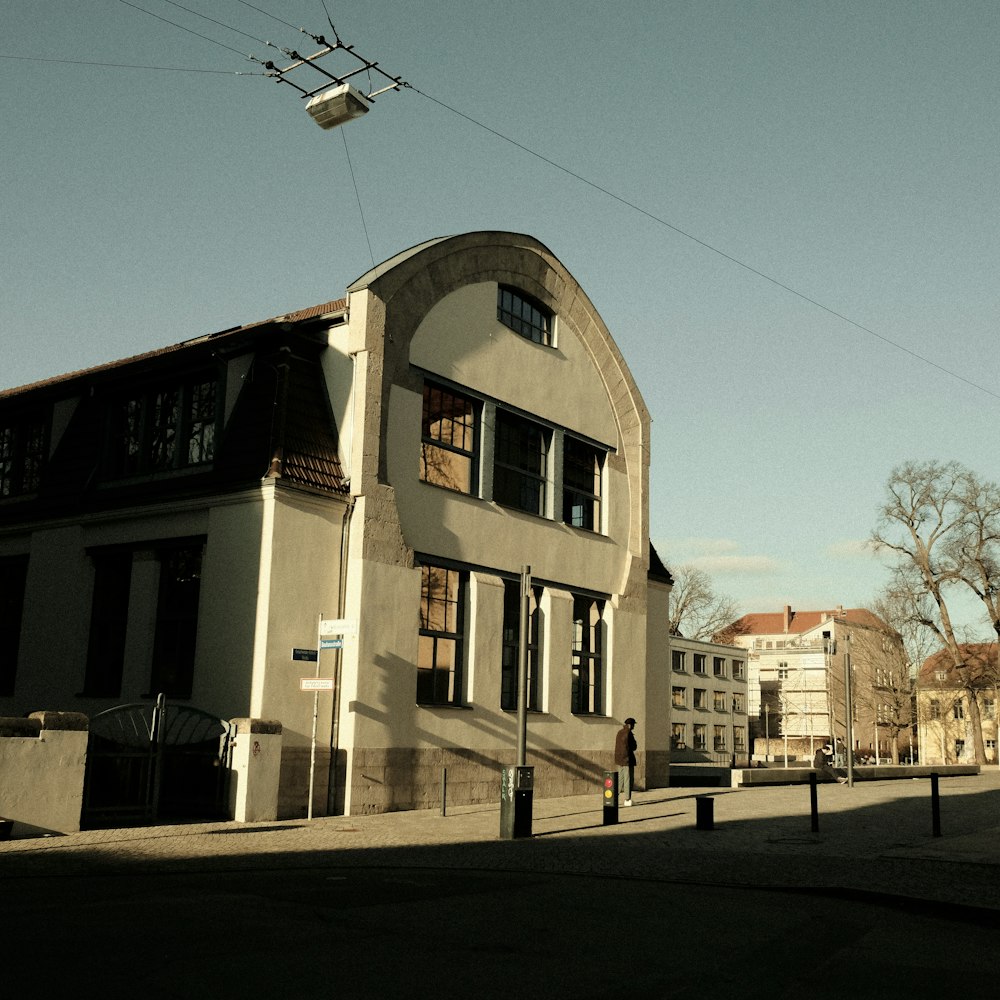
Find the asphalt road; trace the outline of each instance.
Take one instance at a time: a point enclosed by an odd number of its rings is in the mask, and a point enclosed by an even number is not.
[[[638,878],[483,870],[319,865],[269,867],[263,857],[256,868],[94,872],[4,878],[0,990],[5,997],[60,998],[71,996],[194,998],[237,996],[308,998],[447,998],[581,1000],[624,997],[854,998],[995,997],[998,913],[929,903],[881,902],[843,895],[669,883]]]

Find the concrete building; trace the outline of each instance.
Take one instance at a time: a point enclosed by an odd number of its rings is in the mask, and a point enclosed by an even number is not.
[[[746,655],[741,648],[671,635],[671,677],[670,722],[672,763],[710,763],[728,766],[747,766],[749,754],[748,732]]]
[[[853,742],[855,750],[867,755],[893,756],[893,725],[899,726],[899,708],[895,706],[890,716],[886,709],[906,679],[906,666],[899,637],[875,615],[866,609],[795,611],[787,604],[780,613],[748,613],[727,629],[722,637],[747,650],[748,711],[755,755],[811,758],[817,746],[830,738],[845,739],[847,717],[845,683],[847,662],[852,662]]]
[[[157,695],[219,715],[281,721],[283,728],[280,813],[303,815],[313,772],[313,812],[371,812],[436,805],[446,767],[449,803],[496,800],[499,766],[514,762],[521,571],[530,565],[528,764],[534,764],[537,796],[586,790],[611,759],[615,732],[627,714],[639,720],[639,787],[666,784],[668,757],[666,611],[671,578],[648,543],[649,416],[631,373],[594,305],[566,268],[534,238],[498,231],[432,240],[396,256],[351,283],[344,298],[0,394],[0,716],[66,709],[91,715],[120,703],[150,701]],[[301,690],[301,679],[316,674],[332,686],[317,695]],[[310,649],[320,649],[317,662],[295,660]]]
[[[998,648],[996,643],[974,643],[960,646],[965,656],[963,671],[953,666],[946,650],[939,651],[925,661],[918,674],[916,695],[920,762],[924,764],[961,764],[975,761],[973,721],[970,699],[974,697],[978,706],[986,763],[997,763],[998,730],[997,707],[1000,691],[1000,671],[997,664]]]

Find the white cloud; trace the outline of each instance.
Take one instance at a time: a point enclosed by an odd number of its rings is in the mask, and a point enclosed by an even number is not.
[[[712,576],[737,575],[774,575],[786,569],[782,563],[771,557],[763,555],[746,555],[740,553],[740,544],[733,540],[722,538],[691,537],[682,539],[654,541],[655,547],[668,566],[675,568],[685,565],[690,565],[702,570]]]

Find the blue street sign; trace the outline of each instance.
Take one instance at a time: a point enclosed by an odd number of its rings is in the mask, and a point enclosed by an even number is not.
[[[320,647],[322,650],[331,649],[342,649],[344,645],[343,638],[321,638],[320,643]]]

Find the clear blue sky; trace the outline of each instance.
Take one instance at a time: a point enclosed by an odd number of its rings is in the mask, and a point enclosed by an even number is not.
[[[695,560],[748,611],[864,605],[885,579],[885,570],[863,551],[891,466],[909,459],[958,459],[989,479],[999,478],[995,429],[1000,415],[996,329],[1000,306],[997,180],[1000,4],[973,0],[596,2],[437,0],[414,4],[326,2],[342,39],[419,89],[384,95],[367,117],[330,134],[313,125],[293,90],[267,79],[241,54],[276,55],[262,44],[159,0],[134,0],[139,6],[238,50],[230,51],[115,0],[8,0],[0,48],[0,220],[0,387],[22,384],[334,298],[373,263],[430,237],[492,227],[530,233],[549,245],[588,291],[628,360],[653,417],[651,526],[653,541],[669,565]],[[237,0],[185,0],[184,5],[264,40],[313,52],[313,41]],[[255,6],[315,32],[328,30],[321,0],[258,0]],[[529,154],[429,99],[433,97],[540,155]],[[165,67],[154,71],[41,60],[69,60]],[[542,156],[614,194],[616,200],[538,158]],[[723,257],[716,249],[794,290],[795,294]],[[813,299],[878,337],[805,300]]]

